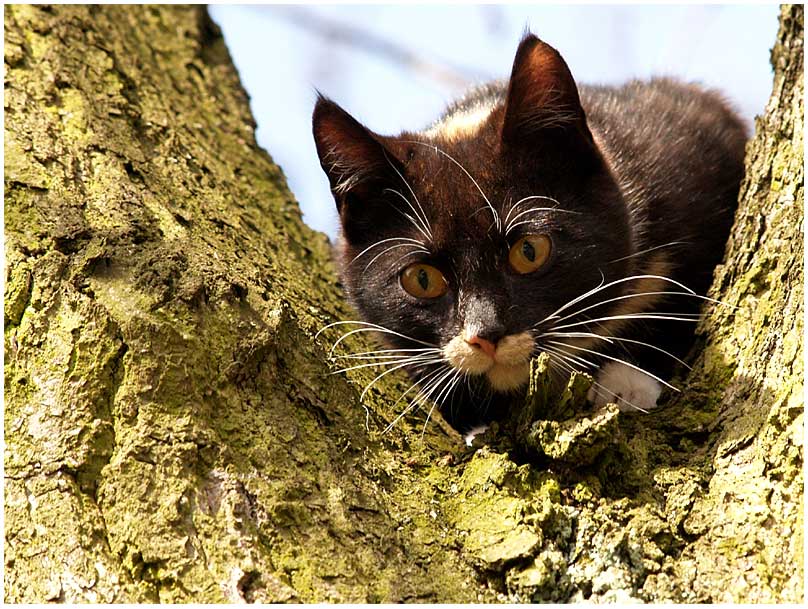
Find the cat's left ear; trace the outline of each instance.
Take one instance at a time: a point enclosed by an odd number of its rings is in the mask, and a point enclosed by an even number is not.
[[[586,144],[592,144],[592,136],[587,125],[584,111],[581,105],[577,87],[570,70],[558,51],[532,34],[523,37],[516,54],[508,89],[502,138],[506,145],[534,141],[537,134],[559,134]]]

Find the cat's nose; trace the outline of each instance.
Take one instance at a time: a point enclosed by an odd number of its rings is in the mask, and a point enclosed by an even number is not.
[[[468,344],[472,346],[480,349],[490,357],[493,359],[496,352],[496,343],[476,335],[464,338]]]
[[[497,301],[494,295],[476,294],[470,296],[463,306],[464,327],[463,334],[466,343],[480,350],[493,359],[495,355],[498,341],[506,335],[506,329],[502,319],[500,311],[502,303]]]

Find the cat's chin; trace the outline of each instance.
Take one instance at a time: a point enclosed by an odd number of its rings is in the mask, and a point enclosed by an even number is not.
[[[526,385],[529,379],[530,373],[530,365],[528,361],[524,363],[515,365],[495,364],[485,374],[491,386],[495,391],[503,393],[512,392]]]

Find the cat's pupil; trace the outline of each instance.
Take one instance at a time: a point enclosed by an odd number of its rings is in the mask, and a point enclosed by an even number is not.
[[[535,257],[536,255],[535,250],[531,243],[525,240],[522,245],[522,252],[526,259],[531,262],[535,262]]]
[[[419,269],[417,279],[419,284],[425,292],[428,288],[429,284],[429,280],[427,272],[423,269]]]

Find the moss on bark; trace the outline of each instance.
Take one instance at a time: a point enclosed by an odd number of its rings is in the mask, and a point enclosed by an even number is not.
[[[675,573],[678,577],[698,573],[687,598],[725,602],[799,602],[803,600],[803,488],[804,372],[803,363],[804,245],[803,223],[804,193],[803,153],[804,89],[803,6],[782,6],[780,28],[771,56],[774,73],[773,91],[764,114],[756,120],[756,135],[747,148],[746,175],[741,191],[739,208],[723,263],[716,272],[712,293],[730,306],[712,307],[699,328],[698,358],[682,396],[671,405],[672,412],[683,407],[711,415],[703,424],[708,437],[693,453],[702,456],[713,474],[703,492],[696,495],[683,529],[694,538],[678,558]]]
[[[327,354],[338,330],[314,336],[324,324],[353,316],[342,301],[324,237],[306,228],[280,171],[255,143],[248,103],[217,28],[200,7],[6,6],[5,193],[6,226],[5,360],[5,601],[216,601],[725,600],[802,600],[802,490],[802,7],[784,7],[774,59],[775,91],[749,150],[748,175],[725,265],[717,272],[713,295],[737,307],[712,309],[701,327],[701,353],[682,397],[657,413],[553,422],[534,432],[542,454],[527,454],[496,429],[470,450],[439,419],[424,428],[424,412],[405,416],[390,433],[380,433],[396,416],[405,381],[394,373],[380,380],[360,404],[359,393],[373,377],[367,369],[332,376]]]
[[[409,436],[400,429],[381,442],[368,437],[355,383],[329,374],[324,341],[314,342],[313,334],[330,320],[348,318],[329,258],[327,239],[307,228],[278,168],[255,143],[248,103],[218,31],[201,7],[8,6],[5,10],[6,62],[5,160],[6,194],[6,601],[138,601],[474,599],[474,586],[456,589],[442,581],[471,582],[472,571],[450,550],[437,549],[438,525],[428,518],[421,524],[421,542],[408,539],[414,516],[429,502],[433,488],[395,458]],[[380,384],[368,403],[381,402],[399,380]],[[431,429],[435,447],[451,447],[451,439]]]

